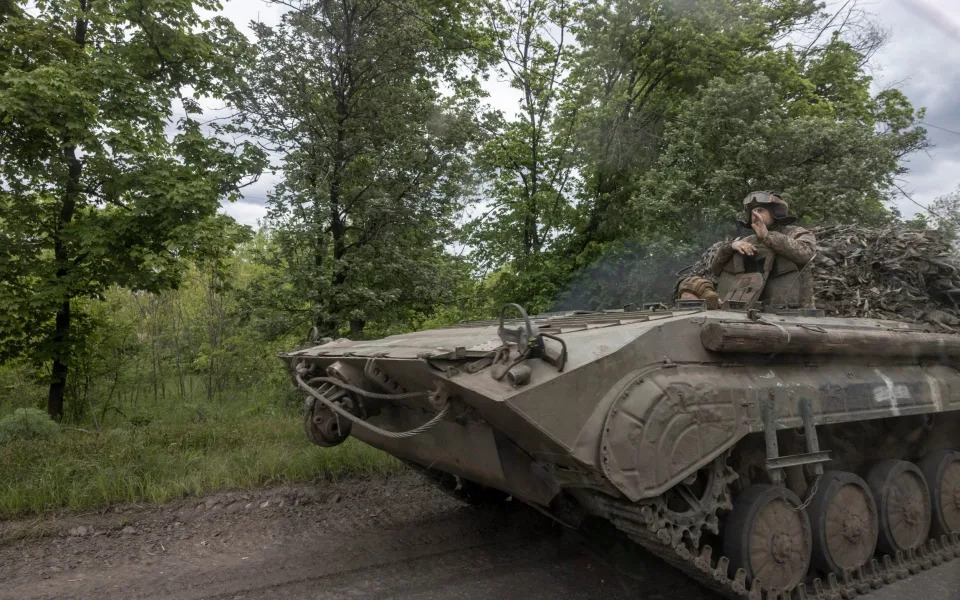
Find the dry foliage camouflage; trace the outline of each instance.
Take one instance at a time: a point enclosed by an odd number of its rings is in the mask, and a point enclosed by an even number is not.
[[[902,226],[868,228],[849,225],[837,225],[812,228],[818,243],[818,253],[807,268],[813,271],[816,306],[832,316],[867,317],[924,323],[943,331],[960,331],[960,262],[951,236],[941,231],[908,229]],[[693,274],[705,274],[711,257],[724,242],[720,242],[708,249],[692,269]]]

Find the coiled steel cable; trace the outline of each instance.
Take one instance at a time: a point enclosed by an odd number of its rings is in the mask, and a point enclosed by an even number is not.
[[[393,439],[406,439],[427,431],[441,422],[447,415],[451,408],[449,403],[432,419],[413,429],[401,432],[389,431],[376,426],[354,415],[337,404],[330,401],[303,380],[298,372],[295,377],[299,387],[308,393],[316,400],[340,416],[381,436]],[[397,394],[385,394],[366,391],[336,379],[325,377],[317,377],[310,380],[333,384],[347,390],[376,399],[393,400],[405,399],[425,395],[428,392],[412,392]]]

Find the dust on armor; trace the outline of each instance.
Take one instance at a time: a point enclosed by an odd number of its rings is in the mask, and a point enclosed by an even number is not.
[[[506,305],[497,319],[366,341],[339,340],[287,353],[298,386],[308,394],[303,424],[311,440],[323,446],[337,445],[351,435],[418,467],[455,495],[477,503],[512,496],[574,528],[593,518],[606,519],[638,543],[707,586],[732,598],[847,598],[960,556],[960,371],[960,336],[898,321],[824,316],[818,309],[707,310],[700,300],[665,309],[559,313],[530,317],[517,305]]]

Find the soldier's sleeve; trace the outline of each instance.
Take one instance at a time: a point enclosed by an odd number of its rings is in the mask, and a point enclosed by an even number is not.
[[[724,267],[734,254],[735,252],[732,247],[732,242],[722,245],[713,256],[710,261],[709,268],[709,272],[715,277],[719,276]],[[755,235],[750,235],[743,238],[738,238],[732,241],[742,241],[750,243],[756,246],[759,242]]]
[[[801,227],[796,227],[785,233],[773,231],[769,232],[764,245],[779,254],[792,261],[801,267],[809,262],[816,253],[816,239],[813,233]]]
[[[709,272],[714,276],[719,276],[724,266],[729,260],[735,252],[731,246],[732,242],[723,244],[714,254],[710,261],[709,268]]]

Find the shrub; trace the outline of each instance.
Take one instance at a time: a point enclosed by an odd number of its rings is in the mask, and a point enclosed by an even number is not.
[[[186,496],[198,496],[225,489],[247,489],[267,485],[302,482],[325,482],[354,477],[387,476],[406,470],[400,461],[353,438],[334,448],[319,448],[306,441],[298,418],[263,415],[245,419],[209,420],[204,424],[184,423],[165,424],[156,422],[138,429],[131,426],[104,428],[96,435],[65,429],[52,440],[30,440],[0,446],[0,549],[4,542],[3,519],[59,509],[88,510],[113,504],[140,501],[161,503]]]
[[[0,421],[0,444],[18,440],[50,439],[57,435],[59,428],[57,424],[51,420],[45,412],[34,408],[20,408],[15,410],[13,414]]]

